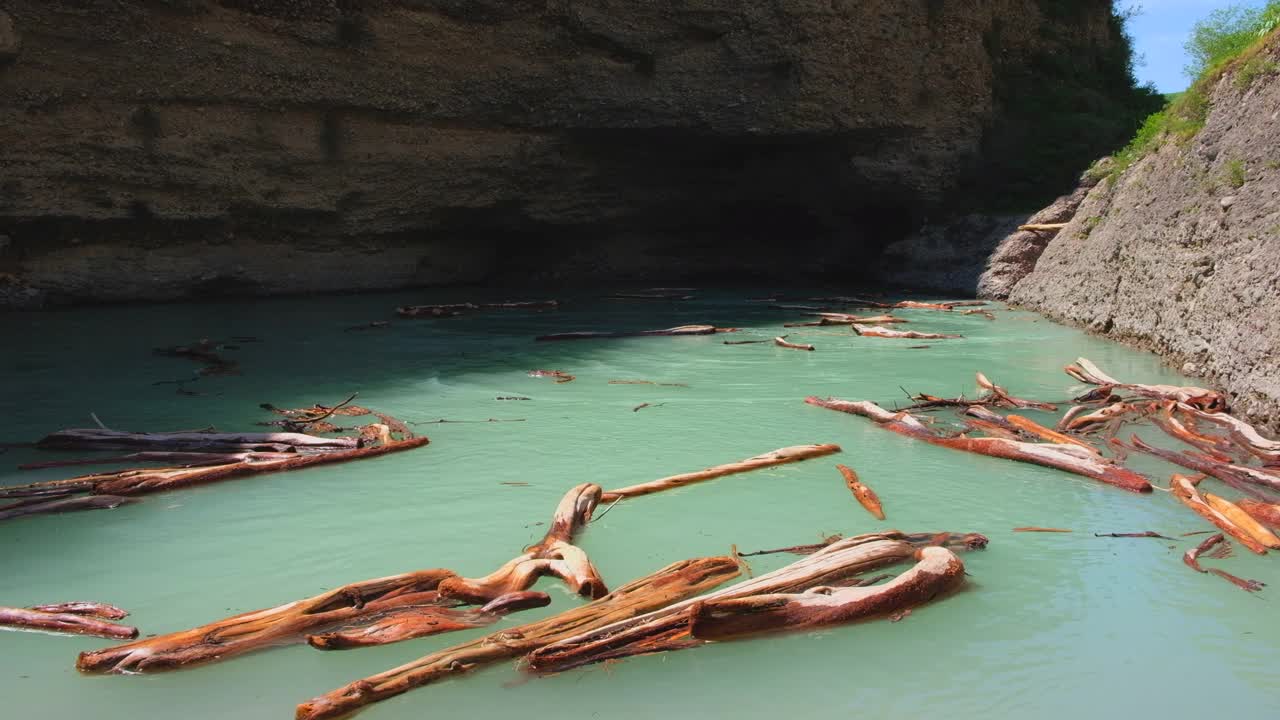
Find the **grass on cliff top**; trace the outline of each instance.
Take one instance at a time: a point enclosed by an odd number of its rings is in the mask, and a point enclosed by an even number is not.
[[[1114,164],[1105,171],[1095,164],[1096,171],[1107,175],[1113,181],[1135,163],[1158,148],[1168,139],[1178,142],[1187,142],[1203,128],[1211,108],[1210,94],[1213,87],[1226,73],[1234,72],[1237,89],[1246,90],[1257,78],[1280,70],[1277,64],[1259,56],[1264,49],[1280,41],[1280,0],[1271,0],[1264,8],[1256,9],[1233,6],[1221,9],[1196,24],[1185,46],[1193,62],[1185,70],[1194,80],[1185,92],[1169,96],[1169,101],[1164,109],[1148,117],[1130,143],[1113,156]]]

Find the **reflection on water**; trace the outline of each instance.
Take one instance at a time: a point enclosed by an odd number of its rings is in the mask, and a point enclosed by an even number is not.
[[[1117,377],[1152,383],[1179,380],[1154,357],[1083,335],[1027,313],[999,311],[998,319],[904,310],[914,329],[965,334],[965,340],[899,341],[855,338],[840,328],[792,328],[790,340],[817,345],[813,354],[761,345],[723,346],[724,336],[534,344],[534,335],[567,330],[644,329],[698,322],[745,328],[745,337],[771,338],[800,316],[741,301],[763,291],[745,288],[679,304],[572,300],[554,314],[496,313],[445,320],[401,321],[385,329],[343,333],[345,327],[385,318],[396,304],[503,298],[436,293],[108,308],[0,317],[0,333],[15,340],[0,351],[0,441],[27,440],[57,428],[88,425],[91,411],[112,427],[153,430],[199,427],[252,430],[263,401],[286,407],[335,402],[358,390],[359,402],[411,421],[521,419],[526,422],[419,425],[434,441],[426,449],[366,462],[242,480],[157,496],[117,510],[0,523],[0,603],[14,605],[85,599],[126,606],[145,634],[166,632],[321,592],[344,582],[440,565],[473,575],[487,572],[539,537],[563,491],[582,481],[621,486],[802,443],[839,442],[845,453],[625,502],[589,529],[580,541],[613,586],[682,558],[817,541],[822,535],[877,529],[980,531],[993,539],[988,551],[966,555],[970,588],[895,625],[885,622],[722,644],[521,683],[510,666],[405,695],[367,712],[369,718],[475,717],[640,718],[701,716],[841,718],[938,715],[963,718],[1189,717],[1274,710],[1280,627],[1270,615],[1270,593],[1280,591],[1280,565],[1241,552],[1222,567],[1273,584],[1258,597],[1182,567],[1180,555],[1193,541],[1094,538],[1093,533],[1153,530],[1175,536],[1207,526],[1163,493],[1141,497],[1058,472],[932,447],[873,428],[868,421],[803,405],[806,394],[901,403],[904,391],[973,395],[976,369],[1023,397],[1060,401],[1079,389],[1060,367],[1083,354]],[[289,647],[184,672],[134,677],[80,677],[73,668],[75,653],[109,641],[0,632],[0,689],[14,718],[288,718],[299,701],[485,631],[472,631],[340,654]],[[235,336],[260,337],[227,353],[245,374],[176,386],[152,383],[192,377],[198,364],[149,354],[152,347]],[[884,501],[888,522],[878,524],[853,500],[834,464],[851,465]],[[8,468],[52,455],[13,448],[3,455],[0,485],[68,476],[66,469],[19,473]],[[506,618],[501,628],[549,614],[579,602],[553,581],[542,582],[554,605]],[[1137,456],[1130,464],[1163,482],[1171,468]],[[571,384],[527,376],[530,369],[558,369],[578,376]],[[1170,686],[1179,668],[1193,669],[1199,692]],[[1023,525],[1072,528],[1073,534],[1012,534]],[[649,380],[690,386],[609,385],[608,380]],[[759,572],[788,561],[776,555],[752,563]]]

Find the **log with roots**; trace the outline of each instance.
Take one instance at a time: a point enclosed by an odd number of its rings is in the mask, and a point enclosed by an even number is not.
[[[1194,406],[1184,403],[1180,403],[1175,406],[1179,412],[1194,419],[1207,421],[1226,429],[1233,441],[1252,454],[1267,462],[1280,462],[1280,441],[1268,439],[1262,435],[1251,425],[1228,414],[1205,412]]]
[[[251,457],[247,460],[223,465],[145,469],[134,469],[84,476],[73,480],[80,483],[86,483],[94,495],[136,495],[158,492],[253,475],[296,470],[319,465],[366,459],[425,446],[430,440],[423,436],[376,446],[312,454],[290,454],[282,459],[257,460]]]
[[[334,631],[306,636],[307,643],[319,650],[342,650],[381,645],[453,631],[480,628],[491,624],[511,612],[550,605],[551,597],[543,592],[520,591],[501,596],[478,609],[459,609],[429,605],[401,607]]]
[[[1130,440],[1131,446],[1125,446],[1116,440],[1116,444],[1164,459],[1169,462],[1213,477],[1256,500],[1267,501],[1280,494],[1280,478],[1255,468],[1220,462],[1205,456],[1188,453],[1181,453],[1151,446],[1133,434]]]
[[[44,514],[52,514],[114,508],[137,501],[130,498],[113,495],[94,495],[90,496],[70,497],[49,500],[27,501],[0,507],[0,521],[14,519],[26,516]]]
[[[601,498],[602,488],[594,483],[584,483],[570,490],[559,503],[548,531],[542,540],[489,575],[476,579],[453,577],[442,581],[438,589],[441,598],[479,605],[487,603],[507,594],[528,589],[542,576],[551,575],[560,578],[574,592],[585,597],[598,598],[607,593],[604,582],[584,551],[573,544],[574,536],[588,524]]]
[[[1201,543],[1196,547],[1189,550],[1184,553],[1183,560],[1185,564],[1200,573],[1208,572],[1200,566],[1198,560],[1199,556],[1207,552],[1214,547],[1225,540],[1223,533],[1218,533],[1212,535]]]
[[[139,633],[137,628],[109,622],[110,619],[118,619],[124,615],[110,613],[106,616],[96,615],[84,604],[78,604],[74,611],[66,610],[61,612],[31,609],[0,607],[0,627],[7,627],[63,633],[86,635],[115,639],[127,639],[136,638]],[[119,612],[124,612],[110,606],[99,606],[105,612],[107,608]]]
[[[415,688],[441,681],[484,666],[517,658],[549,643],[657,609],[701,593],[739,575],[739,561],[728,556],[681,561],[620,587],[605,597],[545,619],[503,630],[431,654],[391,670],[360,680],[299,705],[296,710],[296,720],[316,720],[346,716],[374,703],[399,695]]]
[[[798,350],[813,351],[816,349],[812,344],[798,344],[789,342],[785,340],[785,336],[784,336],[774,338],[774,344],[779,347]]]
[[[736,462],[717,466],[694,472],[671,476],[644,483],[606,491],[601,498],[601,502],[614,502],[621,499],[641,496],[705,481],[724,476],[751,471],[767,467],[791,463],[828,455],[842,451],[839,445],[831,444],[819,444],[787,447]]]
[[[1013,409],[1035,409],[1055,412],[1059,409],[1056,405],[1039,401],[1028,400],[1012,396],[1006,389],[992,382],[981,372],[976,372],[976,382],[987,394],[992,400],[992,404]]]
[[[1259,502],[1251,499],[1242,499],[1236,503],[1243,510],[1256,520],[1271,527],[1280,529],[1280,504]]]
[[[884,520],[885,516],[880,499],[873,490],[861,482],[855,471],[844,465],[838,463],[837,468],[844,478],[847,486],[861,505],[871,514],[879,520]]]
[[[717,639],[755,632],[840,622],[907,609],[955,587],[963,580],[963,566],[951,550],[940,547],[918,548],[889,534],[862,535],[841,540],[785,567],[717,591],[547,645],[528,656],[529,669],[539,672],[558,672],[601,661],[695,646],[705,639]],[[866,572],[914,559],[917,565],[886,585],[854,590],[840,587]]]
[[[936,434],[907,412],[892,413],[871,402],[865,401],[853,402],[841,400],[810,397],[804,402],[816,406],[867,417],[886,429],[939,446],[1054,468],[1091,478],[1133,492],[1150,492],[1152,487],[1145,477],[1094,453],[1072,445],[1023,442],[999,438],[944,437]]]
[[[295,448],[300,451],[327,451],[335,449],[350,449],[358,446],[355,438],[328,438],[296,433],[225,433],[203,432],[137,433],[95,428],[61,430],[44,437],[36,443],[36,448],[60,450],[128,450],[149,449],[167,451],[232,452],[250,450],[276,451],[282,448]]]
[[[855,323],[850,326],[858,336],[897,339],[951,339],[962,338],[963,335],[930,333],[913,331],[900,331],[879,327]]]
[[[1073,363],[1063,368],[1067,374],[1081,382],[1110,389],[1119,388],[1147,398],[1161,400],[1171,400],[1210,412],[1226,410],[1227,404],[1225,396],[1218,392],[1202,388],[1164,385],[1128,384],[1119,381],[1103,372],[1090,361],[1084,358],[1079,358]]]
[[[1258,554],[1266,554],[1267,548],[1253,537],[1247,530],[1213,507],[1200,494],[1191,478],[1176,474],[1171,477],[1171,488],[1175,497],[1186,506],[1235,539],[1251,551]]]
[[[711,325],[685,325],[661,330],[596,332],[592,331],[559,333],[535,337],[535,341],[553,341],[595,339],[606,339],[663,336],[692,336],[711,335],[728,332],[736,332],[737,328],[721,328]]]

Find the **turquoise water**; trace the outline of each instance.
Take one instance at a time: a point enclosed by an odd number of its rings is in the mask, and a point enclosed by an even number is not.
[[[1280,563],[1243,552],[1214,565],[1273,585],[1256,596],[1182,566],[1180,555],[1203,536],[1173,542],[1095,538],[1093,532],[1191,532],[1210,527],[1167,495],[1137,496],[1056,471],[936,448],[877,429],[866,420],[803,405],[806,394],[900,403],[903,391],[974,395],[976,369],[1023,397],[1061,401],[1081,389],[1060,368],[1082,354],[1116,377],[1144,382],[1182,381],[1152,356],[1099,340],[1027,313],[999,310],[998,319],[904,310],[912,329],[963,333],[962,341],[903,341],[857,338],[838,328],[793,329],[791,340],[816,344],[813,354],[761,345],[724,346],[723,339],[770,338],[799,316],[744,302],[758,290],[709,293],[681,304],[568,300],[561,311],[395,322],[389,329],[344,334],[343,327],[388,317],[395,304],[485,299],[459,292],[101,308],[0,317],[0,336],[17,340],[0,351],[0,441],[28,440],[58,428],[89,425],[92,411],[111,427],[150,430],[202,427],[253,430],[263,401],[286,407],[333,402],[359,390],[359,402],[411,421],[510,419],[524,422],[416,426],[433,440],[428,448],[381,459],[230,482],[154,496],[118,510],[23,519],[0,524],[0,605],[95,599],[129,608],[143,633],[163,633],[319,593],[346,582],[434,566],[483,575],[538,538],[564,490],[587,480],[612,488],[804,443],[839,442],[844,453],[624,502],[587,530],[580,540],[612,587],[686,557],[813,542],[824,535],[881,529],[978,531],[992,538],[988,551],[966,554],[968,590],[904,619],[727,643],[528,681],[508,665],[403,695],[361,715],[376,720],[434,717],[653,718],[660,717],[815,718],[944,716],[954,718],[1204,717],[1275,711],[1280,632],[1271,595],[1280,591]],[[141,676],[80,676],[73,667],[77,652],[114,642],[0,631],[0,689],[7,718],[287,719],[300,701],[483,632],[471,631],[337,654],[295,645],[181,672]],[[150,355],[150,347],[235,335],[262,338],[225,354],[241,362],[244,375],[203,379],[186,387],[207,395],[187,396],[153,382],[190,376],[196,364]],[[664,327],[693,321],[744,327],[739,335],[534,344],[532,336],[551,331]],[[0,457],[0,485],[70,476],[68,469],[18,472],[12,466],[56,456],[13,448]],[[884,501],[888,521],[876,522],[854,501],[834,466],[853,466]],[[496,627],[510,627],[579,603],[554,581],[543,580],[552,607],[513,615]],[[1137,455],[1129,463],[1164,483],[1172,467]],[[526,376],[530,369],[560,369],[578,376],[568,385]],[[612,379],[640,379],[689,384],[690,388],[607,384]],[[1071,528],[1072,534],[1013,534],[1023,525]],[[781,566],[788,555],[755,560],[756,572]]]

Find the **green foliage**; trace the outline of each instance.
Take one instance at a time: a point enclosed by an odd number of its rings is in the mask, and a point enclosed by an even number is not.
[[[1194,25],[1191,36],[1184,46],[1192,62],[1184,69],[1191,78],[1199,78],[1208,71],[1239,55],[1265,33],[1264,26],[1274,22],[1274,16],[1280,16],[1280,0],[1274,0],[1263,10],[1237,5],[1233,5],[1218,9]]]
[[[1247,181],[1245,163],[1239,159],[1233,159],[1227,163],[1226,173],[1227,177],[1227,181],[1232,187],[1237,189],[1243,186]]]
[[[1256,56],[1246,61],[1236,72],[1234,82],[1235,88],[1242,91],[1251,87],[1258,78],[1275,73],[1280,67],[1277,63],[1264,57]]]

